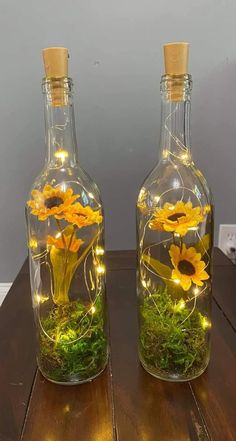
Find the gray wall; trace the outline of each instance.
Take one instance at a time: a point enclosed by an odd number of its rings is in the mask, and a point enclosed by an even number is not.
[[[180,0],[176,1],[150,0],[143,1],[133,0],[66,1],[59,0],[19,1],[0,0],[0,23],[1,59],[0,131],[1,141],[0,153],[0,283],[13,280],[26,254],[24,220],[24,202],[29,188],[42,166],[44,157],[44,138],[43,109],[40,85],[43,73],[41,51],[42,47],[61,45],[69,47],[71,55],[71,74],[74,79],[76,94],[75,100],[77,129],[81,164],[94,177],[101,189],[106,211],[106,237],[108,249],[135,248],[135,202],[138,189],[142,181],[157,159],[160,115],[159,81],[162,70],[162,43],[185,40],[191,42],[190,70],[193,75],[194,83],[192,118],[193,151],[195,160],[205,173],[214,193],[216,208],[216,233],[219,223],[236,223],[235,189],[236,185],[236,115],[236,57],[235,28],[236,0]]]

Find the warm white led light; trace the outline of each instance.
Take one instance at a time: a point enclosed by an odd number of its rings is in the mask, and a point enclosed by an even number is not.
[[[174,283],[179,284],[180,282],[180,280],[178,279],[174,279]]]
[[[197,231],[198,230],[198,226],[194,226],[196,227],[189,227],[188,230],[191,231]]]
[[[103,248],[98,246],[97,248],[96,246],[95,253],[97,255],[101,255],[99,256],[104,255],[104,251],[105,252]]]
[[[154,199],[157,204],[160,200],[160,196],[155,196]]]
[[[145,280],[141,280],[143,281],[141,282],[144,288],[147,288],[147,284]]]
[[[174,305],[174,310],[175,312],[179,312],[180,310],[184,309],[186,304],[184,300],[182,298],[178,303]]]
[[[96,268],[97,273],[100,274],[104,274],[105,272],[105,266],[100,264],[100,266],[99,264]]]
[[[206,317],[203,317],[201,322],[203,329],[206,329],[211,327],[211,323],[208,321]]]
[[[38,304],[43,303],[49,299],[49,298],[48,296],[44,296],[42,295],[36,294],[35,299],[36,297],[36,301]]]
[[[181,155],[181,159],[184,161],[188,160],[189,159],[189,155],[186,153],[185,153]]]
[[[94,305],[90,308],[90,311],[93,315],[96,311],[96,309]]]
[[[163,159],[167,159],[168,155],[169,155],[169,151],[166,149],[164,149],[162,153],[162,155]]]
[[[29,242],[29,246],[32,250],[33,249],[37,248],[38,244],[37,240],[32,238],[32,240],[31,238]]]
[[[68,151],[64,150],[57,150],[54,155],[57,159],[60,159],[63,163],[65,160],[68,156]]]

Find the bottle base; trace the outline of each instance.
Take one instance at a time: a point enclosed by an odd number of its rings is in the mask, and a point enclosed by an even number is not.
[[[165,376],[166,375],[160,373],[160,374],[153,370],[147,367],[146,365],[141,358],[140,356],[139,358],[140,362],[144,370],[151,375],[157,379],[168,382],[177,382],[181,383],[193,380],[197,378],[203,374],[207,368],[209,363],[209,357],[207,361],[207,362],[203,368],[196,373],[196,374],[184,377],[182,375],[182,377],[178,374],[169,374]]]
[[[109,357],[108,356],[104,365],[100,371],[94,375],[88,378],[84,379],[78,379],[66,381],[58,381],[51,378],[46,375],[41,369],[39,365],[38,364],[38,368],[43,377],[48,381],[52,383],[64,386],[74,386],[87,383],[92,381],[95,379],[106,369],[108,362]]]

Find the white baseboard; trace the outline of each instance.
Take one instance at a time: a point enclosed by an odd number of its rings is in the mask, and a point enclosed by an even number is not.
[[[12,283],[8,282],[10,283],[0,283],[0,307],[2,303],[12,284]]]

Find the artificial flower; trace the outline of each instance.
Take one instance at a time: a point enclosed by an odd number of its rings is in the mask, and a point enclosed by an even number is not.
[[[205,262],[201,258],[201,254],[197,252],[195,248],[191,247],[187,248],[185,244],[183,244],[182,249],[178,246],[172,244],[169,251],[172,263],[174,267],[171,276],[173,280],[180,284],[182,288],[186,291],[190,289],[192,282],[199,286],[203,286],[203,281],[209,279],[209,274],[205,270],[206,266]]]
[[[75,235],[73,227],[71,226],[72,229],[69,228],[71,227],[67,227],[62,233],[58,233],[57,237],[49,236],[48,235],[47,244],[53,246],[58,249],[65,249],[71,252],[76,253],[84,242],[80,239],[78,239]]]
[[[57,215],[61,214],[71,206],[80,195],[73,195],[73,191],[70,187],[66,191],[62,191],[60,187],[55,188],[49,185],[45,185],[42,192],[38,190],[33,190],[31,194],[33,199],[27,202],[28,205],[31,209],[31,213],[36,216],[42,221],[46,220],[50,216],[55,216],[57,219]]]
[[[178,234],[183,237],[188,231],[190,229],[197,226],[203,220],[203,216],[200,206],[192,207],[192,203],[190,202],[185,203],[181,201],[179,201],[174,205],[170,203],[165,203],[163,208],[158,208],[155,210],[153,218],[149,221],[149,227],[154,230],[159,230],[169,232],[173,232]]]
[[[83,207],[79,202],[69,207],[62,215],[58,216],[58,219],[64,219],[70,223],[77,226],[79,228],[80,228],[94,224],[99,224],[102,220],[102,216],[100,210],[98,210],[94,211],[90,206]]]

